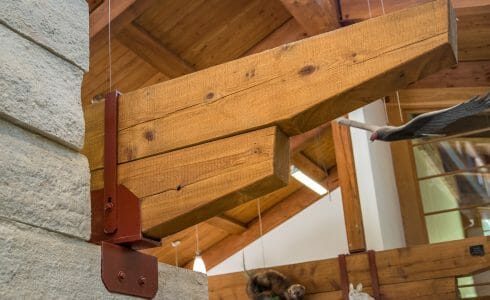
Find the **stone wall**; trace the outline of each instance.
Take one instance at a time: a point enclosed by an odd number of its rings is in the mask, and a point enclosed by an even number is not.
[[[90,234],[90,175],[86,158],[78,152],[82,148],[85,130],[80,95],[82,78],[89,66],[88,9],[86,0],[1,0],[0,5],[0,244],[0,299],[97,299],[128,298],[107,292],[100,278],[100,248],[86,242]],[[160,264],[158,299],[207,299],[207,280],[204,275],[166,265]]]

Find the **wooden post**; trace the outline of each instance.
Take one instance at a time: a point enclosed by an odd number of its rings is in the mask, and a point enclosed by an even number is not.
[[[337,121],[332,121],[332,129],[339,180],[341,190],[345,222],[347,234],[349,253],[362,252],[366,250],[366,246],[363,225],[361,208],[354,161],[350,130],[349,127],[339,125]]]

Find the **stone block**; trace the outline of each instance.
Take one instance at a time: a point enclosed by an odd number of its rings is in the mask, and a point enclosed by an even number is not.
[[[82,149],[84,136],[84,122],[80,94],[83,71],[45,49],[26,39],[4,26],[0,25],[0,38],[1,42],[0,53],[0,116],[48,137],[52,138],[74,149]]]
[[[126,299],[131,297],[108,293],[100,279],[100,247],[77,239],[0,218],[0,273],[0,299]],[[207,279],[205,275],[188,270],[160,264],[159,269],[159,290],[155,299],[175,300],[180,299],[199,300],[208,298]]]
[[[8,218],[85,239],[89,239],[90,231],[90,175],[86,157],[66,147],[0,119],[0,217]]]
[[[45,47],[58,55],[75,64],[80,68],[87,71],[89,64],[89,14],[87,2],[83,0],[2,0],[0,3],[0,22],[23,35],[29,39]]]

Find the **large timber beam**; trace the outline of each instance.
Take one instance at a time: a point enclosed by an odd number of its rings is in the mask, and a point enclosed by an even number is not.
[[[288,196],[276,205],[265,212],[262,216],[262,226],[263,234],[267,233],[317,201],[323,198],[306,187],[302,188]],[[260,237],[259,222],[256,218],[252,223],[248,225],[248,229],[243,233],[236,235],[231,235],[227,237],[202,253],[203,260],[204,260],[208,269],[212,268]],[[319,182],[330,191],[338,187],[337,174],[336,167],[328,171],[329,175]],[[192,268],[191,261],[185,267]]]
[[[269,193],[287,184],[289,173],[289,150],[287,137],[274,126],[252,132],[176,151],[118,165],[118,182],[123,184],[141,200],[142,231],[149,237],[156,238],[164,237],[220,214],[234,207],[250,200]],[[103,170],[92,171],[91,190],[103,189]]]
[[[452,295],[455,287],[450,281],[454,282],[456,277],[474,274],[475,273],[490,268],[490,255],[487,251],[481,256],[472,256],[469,250],[470,246],[482,245],[487,250],[490,246],[490,239],[486,237],[475,237],[462,240],[429,245],[424,245],[376,252],[377,269],[382,293],[387,299],[406,299],[404,293],[397,295],[395,291],[412,291],[411,296],[437,295],[444,294]],[[341,286],[339,265],[337,258],[315,261],[291,265],[275,267],[274,268],[287,276],[293,281],[305,285],[308,294],[323,295],[315,299],[340,299],[341,295],[339,291]],[[247,277],[241,272],[208,277],[209,292],[210,299],[243,299]],[[369,262],[366,254],[347,256],[347,265],[348,275],[351,282],[361,282],[368,290],[371,285]],[[440,296],[436,298],[427,297],[423,299],[453,299]],[[431,287],[435,283],[443,284],[439,288]],[[421,290],[424,286],[426,290]]]
[[[438,70],[456,63],[455,52],[455,19],[447,0],[437,0],[426,4],[391,14],[240,59],[122,95],[119,101],[119,161],[124,162],[174,150],[271,125],[279,125],[287,135],[295,135],[309,130],[372,101]],[[85,153],[89,158],[92,169],[101,168],[103,129],[101,114],[104,104],[95,104],[86,110],[87,128]],[[146,138],[148,131],[154,137],[150,140]]]
[[[280,0],[283,4],[298,22],[305,29],[309,35],[316,35],[336,29],[340,27],[340,22],[339,9],[337,0]]]

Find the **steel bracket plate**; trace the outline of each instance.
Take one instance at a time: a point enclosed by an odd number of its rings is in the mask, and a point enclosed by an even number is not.
[[[140,200],[125,186],[117,183],[117,127],[118,111],[117,107],[119,94],[116,90],[106,95],[105,106],[104,167],[104,188],[91,192],[91,202],[92,218],[91,223],[92,231],[90,241],[97,244],[101,244],[101,270],[102,280],[107,289],[111,292],[124,294],[146,298],[151,298],[156,295],[158,288],[158,262],[155,257],[135,251],[139,250],[159,246],[161,241],[155,241],[144,237],[141,230],[141,215]]]
[[[158,265],[156,257],[150,256],[116,244],[106,242],[102,242],[102,246],[101,271],[103,283],[109,291],[114,291],[125,294],[146,298],[154,298],[158,289],[158,269],[154,267]]]

